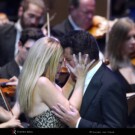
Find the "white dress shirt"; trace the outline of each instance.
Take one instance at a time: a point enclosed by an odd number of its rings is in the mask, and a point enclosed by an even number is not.
[[[20,39],[22,30],[23,30],[21,24],[20,25],[20,20],[19,20],[15,23],[15,27],[17,31],[16,39],[15,46],[15,50],[14,54],[15,56],[18,52],[18,43]]]
[[[68,17],[69,21],[71,24],[74,30],[83,30],[83,29],[76,25],[76,24],[73,20],[70,14]]]
[[[102,61],[99,61],[96,66],[95,66],[87,73],[85,81],[83,94],[84,96],[84,92],[85,93],[88,86],[93,77],[97,71],[101,66],[102,65]],[[80,122],[81,118],[82,117],[80,117],[77,122],[76,127],[77,129]]]

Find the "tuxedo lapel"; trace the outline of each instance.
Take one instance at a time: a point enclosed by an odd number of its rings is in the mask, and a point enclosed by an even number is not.
[[[88,108],[89,110],[89,107],[93,100],[97,94],[102,84],[101,81],[102,75],[103,77],[103,72],[104,70],[103,65],[102,65],[97,72],[96,72],[88,86],[84,95],[83,98],[80,112],[81,116],[84,116],[87,111]]]
[[[68,19],[65,21],[65,32],[69,32],[73,30],[73,28],[71,24]]]

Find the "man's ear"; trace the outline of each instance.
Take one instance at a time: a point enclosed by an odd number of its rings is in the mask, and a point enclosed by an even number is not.
[[[24,11],[22,6],[20,6],[18,10],[18,18],[20,18],[22,16]]]

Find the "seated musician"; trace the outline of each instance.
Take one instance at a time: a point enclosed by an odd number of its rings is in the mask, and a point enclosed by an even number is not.
[[[93,35],[97,37],[98,37],[99,42],[98,40],[99,47],[102,53],[104,53],[105,43],[105,35],[104,37],[102,36],[106,34],[104,32],[106,25],[106,23],[103,23],[102,22],[104,22],[105,18],[101,17],[95,17],[94,13],[95,11],[96,5],[96,1],[94,0],[70,0],[69,7],[69,14],[67,18],[62,22],[61,23],[56,25],[52,27],[51,32],[52,35],[59,38],[60,37],[73,30],[86,30],[90,32]],[[98,29],[97,33],[95,33],[95,29],[91,31],[91,28],[94,28],[92,27],[98,24],[96,23],[99,18],[101,20],[99,26],[100,24],[101,32],[99,31],[100,29]],[[102,23],[102,26],[101,26],[101,22]],[[101,56],[103,57],[102,54]]]
[[[18,43],[18,52],[14,59],[12,60],[8,63],[2,67],[1,66],[0,73],[0,83],[3,83],[3,80],[5,83],[5,79],[2,78],[11,79],[9,78],[13,77],[11,80],[12,81],[14,77],[13,76],[14,76],[18,77],[25,61],[29,52],[29,49],[32,47],[36,40],[44,36],[40,29],[36,28],[27,28],[22,31],[22,32],[20,40]],[[0,89],[2,89],[8,102],[10,107],[14,106],[15,101],[16,99],[15,95],[16,95],[15,87],[13,87],[13,89],[9,87],[9,88],[4,87]],[[6,109],[5,105],[1,96],[0,94],[0,106],[1,106]],[[25,122],[26,120],[25,116],[21,115],[20,118],[21,121]]]

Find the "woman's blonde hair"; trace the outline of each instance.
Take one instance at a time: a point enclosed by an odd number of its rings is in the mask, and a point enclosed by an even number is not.
[[[33,101],[33,95],[34,91],[33,91],[38,79],[39,79],[40,76],[46,76],[49,80],[53,82],[55,81],[55,77],[57,70],[58,64],[61,56],[63,52],[63,50],[58,40],[52,37],[45,37],[36,41],[36,42],[32,47],[24,64],[23,69],[21,73],[19,78],[19,82],[17,91],[17,95],[20,106],[22,110],[22,111],[27,112],[31,109]]]
[[[135,27],[135,25],[133,21],[129,18],[128,17],[124,17],[120,19],[114,24],[114,25],[111,30],[110,34],[109,35],[109,39],[108,43],[106,47],[106,54],[107,60],[108,58],[111,65],[111,67],[114,71],[115,70],[119,68],[119,63],[123,62],[125,57],[124,53],[123,55],[124,48],[124,44],[127,39],[128,34],[130,30],[132,30],[133,27]]]

